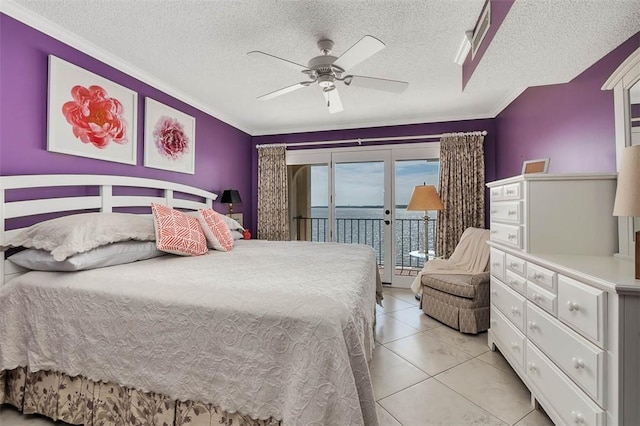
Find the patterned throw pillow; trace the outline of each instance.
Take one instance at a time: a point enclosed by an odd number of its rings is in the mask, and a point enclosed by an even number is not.
[[[159,250],[170,253],[186,256],[201,255],[207,253],[208,250],[205,237],[199,222],[196,218],[163,205],[152,203],[152,210],[154,218],[156,237],[156,245]]]
[[[230,230],[226,224],[222,215],[211,209],[199,209],[199,219],[208,243],[216,250],[225,251],[229,251],[233,248],[234,240]]]

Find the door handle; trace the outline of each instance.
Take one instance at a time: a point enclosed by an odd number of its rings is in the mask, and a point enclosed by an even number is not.
[[[388,215],[390,214],[390,210],[388,208],[386,211],[385,209],[385,214]]]
[[[391,223],[390,220],[384,220],[384,222],[387,226],[388,225]]]

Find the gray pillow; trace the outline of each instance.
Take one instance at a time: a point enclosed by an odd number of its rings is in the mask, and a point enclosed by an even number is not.
[[[167,253],[157,250],[155,241],[126,241],[106,245],[81,253],[71,256],[62,261],[56,261],[50,253],[44,250],[32,249],[24,250],[9,257],[8,260],[27,269],[43,271],[77,271],[117,265],[161,256]]]
[[[72,255],[85,252],[100,246],[116,242],[129,240],[148,241],[155,241],[155,231],[153,218],[147,215],[140,215],[124,213],[84,213],[66,216],[41,222],[23,230],[2,247],[21,247],[40,249],[50,252],[56,261],[61,261]]]

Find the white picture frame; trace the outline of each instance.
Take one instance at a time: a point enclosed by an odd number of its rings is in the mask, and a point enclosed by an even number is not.
[[[548,170],[549,158],[544,159],[528,160],[523,162],[522,172],[523,176],[525,174],[542,173],[547,173]]]
[[[151,98],[147,97],[145,101],[144,157],[144,166],[159,169],[188,174],[195,174],[195,118],[159,102]]]
[[[137,127],[138,97],[136,92],[52,55],[48,55],[49,79],[48,77],[47,151],[133,165],[137,164]]]

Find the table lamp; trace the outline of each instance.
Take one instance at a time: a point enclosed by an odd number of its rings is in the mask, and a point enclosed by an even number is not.
[[[428,248],[428,243],[429,223],[430,219],[428,215],[428,210],[443,210],[444,207],[437,193],[435,186],[423,184],[423,185],[415,186],[408,205],[407,208],[408,211],[425,211],[425,216],[423,217],[425,230],[424,250],[425,256],[425,261],[429,261]]]
[[[636,217],[640,216],[640,145],[636,145],[625,148],[622,153],[620,167],[618,177],[616,194],[613,213],[614,216],[625,216]],[[640,230],[635,233],[635,280],[640,279]]]
[[[238,190],[232,189],[227,189],[223,191],[220,201],[222,203],[229,203],[229,214],[233,214],[233,203],[241,203],[241,199]]]

